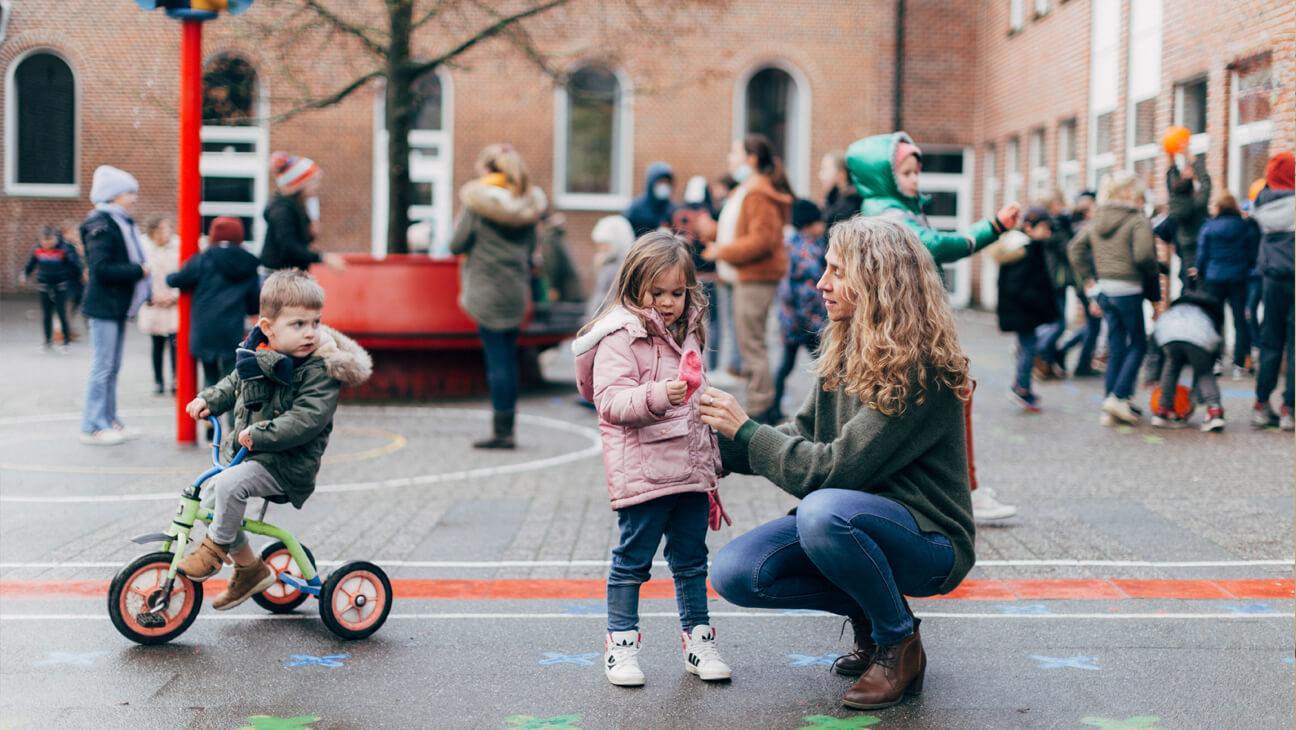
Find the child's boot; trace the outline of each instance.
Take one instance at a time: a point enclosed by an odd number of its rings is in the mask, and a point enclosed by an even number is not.
[[[715,642],[715,629],[707,625],[696,625],[691,632],[682,632],[683,653],[687,671],[706,681],[730,679],[732,673],[730,667],[721,660]]]
[[[194,582],[201,582],[214,575],[220,571],[222,565],[229,562],[227,549],[214,542],[209,535],[204,535],[202,541],[181,560],[178,566],[179,571]]]
[[[606,635],[605,645],[604,666],[605,674],[611,684],[621,686],[643,686],[645,678],[639,666],[638,659],[640,643],[640,633],[636,630],[612,632]]]
[[[514,426],[516,411],[493,411],[493,437],[473,443],[473,447],[479,449],[515,449]]]
[[[226,590],[216,597],[213,601],[213,608],[217,610],[229,610],[239,605],[252,596],[261,592],[273,585],[276,579],[275,573],[259,558],[253,564],[245,566],[235,566],[232,577]]]

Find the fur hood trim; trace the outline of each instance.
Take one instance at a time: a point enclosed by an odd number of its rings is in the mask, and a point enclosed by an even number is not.
[[[516,197],[507,189],[484,183],[479,180],[472,180],[461,187],[459,196],[462,203],[481,217],[502,225],[516,227],[532,225],[539,221],[548,207],[548,198],[538,186],[531,185],[522,197]]]
[[[623,328],[629,330],[632,335],[636,337],[646,336],[647,332],[640,317],[631,312],[623,306],[618,305],[596,322],[592,328],[579,336],[573,341],[572,348],[574,355],[579,356],[589,351],[598,345],[607,336]]]
[[[327,374],[345,385],[356,386],[366,381],[372,373],[372,359],[368,352],[347,336],[327,326],[321,326],[320,344],[313,353],[324,360]]]

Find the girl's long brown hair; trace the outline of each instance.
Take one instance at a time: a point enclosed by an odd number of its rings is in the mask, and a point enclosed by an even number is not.
[[[650,231],[636,240],[619,269],[616,281],[602,304],[600,313],[580,330],[580,334],[587,332],[617,305],[636,311],[643,308],[641,304],[646,293],[657,277],[677,266],[682,270],[686,287],[684,312],[668,329],[678,345],[683,344],[692,320],[696,320],[696,333],[701,349],[706,350],[706,297],[697,278],[689,244],[680,236],[666,231]]]
[[[836,290],[837,297],[855,306],[850,320],[832,322],[826,327],[816,366],[825,391],[841,388],[887,416],[903,415],[911,398],[920,405],[934,387],[947,387],[964,400],[969,382],[968,360],[958,341],[957,331],[936,264],[915,234],[902,224],[882,219],[856,216],[832,227],[829,246],[840,263],[846,291]]]

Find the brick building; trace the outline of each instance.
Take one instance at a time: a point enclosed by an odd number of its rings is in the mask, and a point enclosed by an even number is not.
[[[965,225],[1009,198],[1025,199],[1057,187],[1071,193],[1091,186],[1104,168],[1127,167],[1161,181],[1167,160],[1158,152],[1160,131],[1176,120],[1193,129],[1193,149],[1207,151],[1211,172],[1233,190],[1244,190],[1271,150],[1294,148],[1294,6],[1286,1],[1132,0],[827,0],[791,10],[779,0],[725,0],[681,4],[663,16],[665,33],[646,33],[627,12],[580,1],[527,22],[526,28],[551,65],[588,93],[572,96],[519,50],[498,39],[482,43],[423,83],[427,100],[411,138],[416,202],[410,214],[431,227],[434,249],[449,234],[457,187],[470,178],[477,151],[490,142],[509,141],[521,151],[535,179],[566,214],[578,264],[589,274],[589,231],[598,217],[621,210],[640,189],[643,168],[659,158],[675,165],[678,191],[690,175],[719,175],[730,140],[750,128],[768,132],[782,148],[794,189],[812,198],[823,195],[814,175],[820,156],[864,136],[904,127],[927,151],[923,188],[933,196],[932,219],[941,226]],[[131,3],[0,1],[4,188],[0,206],[0,294],[17,290],[17,273],[41,224],[80,220],[88,209],[89,182],[95,166],[110,163],[132,171],[141,180],[141,218],[175,210],[178,26],[160,13],[144,13]],[[312,157],[324,169],[322,249],[379,252],[385,238],[386,185],[381,81],[373,81],[335,106],[270,124],[300,101],[302,87],[335,89],[373,63],[359,44],[336,37],[311,37],[305,67],[287,68],[255,29],[273,9],[254,5],[247,15],[206,25],[204,52],[212,83],[203,135],[204,215],[238,214],[256,241],[263,233],[259,214],[272,190],[267,157],[276,148]],[[460,15],[415,35],[416,52],[431,56],[460,38],[474,19]],[[955,303],[976,299],[981,267],[969,261],[949,270]]]

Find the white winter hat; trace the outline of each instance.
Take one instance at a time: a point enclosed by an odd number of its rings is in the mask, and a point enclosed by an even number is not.
[[[136,178],[129,173],[114,167],[106,165],[101,165],[94,171],[90,196],[90,201],[95,204],[107,203],[123,193],[136,192],[140,189]]]
[[[591,233],[591,239],[596,243],[602,243],[609,247],[609,260],[620,262],[625,258],[633,245],[635,240],[633,227],[625,217],[618,215],[603,217],[595,225]]]

